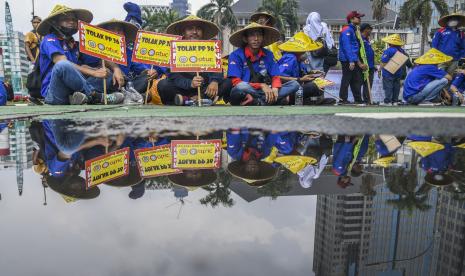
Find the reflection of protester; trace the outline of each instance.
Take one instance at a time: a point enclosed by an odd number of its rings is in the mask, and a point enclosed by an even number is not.
[[[42,20],[39,16],[34,16],[31,21],[33,28],[33,30],[25,35],[25,48],[28,59],[31,63],[35,63],[39,55],[39,48],[42,37],[37,33],[37,28],[39,24],[40,24]]]
[[[330,31],[326,23],[321,21],[320,13],[316,12],[312,12],[307,16],[306,24],[303,28],[304,33],[314,41],[321,42],[325,43],[326,49],[324,50],[330,50],[335,47],[335,43],[333,39]],[[309,52],[307,56],[308,60],[308,66],[307,70],[312,70],[325,71],[324,65],[325,55],[319,55],[317,50],[317,52]]]
[[[343,188],[347,188],[351,183],[351,177],[347,175],[350,168],[351,176],[355,177],[359,177],[363,173],[362,169],[364,169],[360,163],[362,159],[368,150],[369,137],[366,135],[366,136],[359,138],[351,136],[338,136],[333,148],[333,153],[332,170],[335,175],[339,176],[338,185]]]

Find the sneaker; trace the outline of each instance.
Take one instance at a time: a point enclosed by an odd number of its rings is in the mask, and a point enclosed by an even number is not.
[[[88,102],[88,98],[87,97],[84,93],[78,92],[74,92],[70,97],[69,95],[69,100],[71,105],[82,105],[87,103]]]
[[[390,103],[381,102],[380,101],[379,106],[392,106],[392,104]]]
[[[352,104],[352,103],[346,100],[341,100],[343,101],[339,101],[339,104],[342,105],[347,105]]]
[[[393,101],[392,106],[398,106],[398,102],[394,102]]]
[[[44,105],[44,104],[43,100],[33,97],[29,97],[29,102],[33,104],[34,105]]]
[[[120,104],[122,104],[125,98],[123,93],[119,92],[115,92],[111,94],[108,94],[106,98],[107,100],[107,104],[115,105]]]
[[[180,106],[186,105],[185,104],[185,103],[188,99],[188,97],[186,97],[180,94],[176,94],[174,99],[175,105]]]

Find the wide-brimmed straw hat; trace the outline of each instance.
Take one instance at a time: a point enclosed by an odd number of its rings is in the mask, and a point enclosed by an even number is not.
[[[253,175],[249,173],[245,170],[246,163],[241,161],[234,161],[229,164],[227,169],[229,173],[235,177],[240,179],[244,181],[248,184],[252,186],[261,186],[266,184],[273,179],[276,175],[278,171],[272,164],[261,161],[258,162],[258,173]]]
[[[415,63],[424,65],[425,64],[440,64],[449,62],[453,60],[453,57],[449,56],[434,48],[432,48],[422,56],[421,56],[415,60]]]
[[[113,27],[118,25],[120,26],[124,29],[124,33],[127,42],[131,42],[135,41],[137,34],[138,30],[137,26],[131,23],[124,21],[115,19],[111,19],[111,20],[100,23],[97,26],[107,30]]]
[[[265,11],[258,11],[251,15],[250,20],[251,22],[255,22],[258,23],[259,18],[263,16],[268,17],[268,21],[267,23],[272,26],[274,26],[277,22],[277,21],[276,17],[275,17],[269,13]]]
[[[452,177],[450,175],[441,173],[428,173],[425,177],[425,182],[428,184],[435,186],[441,187],[451,185],[454,181]]]
[[[175,22],[168,26],[165,33],[176,35],[183,35],[185,28],[194,24],[198,24],[202,28],[203,34],[203,39],[208,40],[213,38],[218,35],[220,31],[219,27],[215,24],[209,21],[200,18],[194,15],[190,15],[183,19]]]
[[[42,20],[40,24],[37,29],[37,33],[40,35],[44,36],[50,33],[51,31],[50,30],[52,26],[52,21],[58,16],[63,14],[74,13],[77,19],[83,21],[87,23],[91,22],[93,18],[93,14],[89,11],[84,9],[76,9],[70,8],[64,5],[55,5],[55,6],[49,15],[49,16]]]
[[[385,43],[397,46],[401,46],[405,45],[405,44],[404,40],[403,42],[399,34],[392,34],[382,39]]]
[[[243,39],[244,36],[247,31],[260,29],[258,30],[263,30],[264,33],[263,38],[263,43],[262,47],[268,46],[277,41],[280,39],[280,32],[275,28],[263,25],[258,24],[258,23],[253,22],[248,25],[232,34],[229,40],[232,45],[236,47],[241,47],[245,46]]]
[[[76,199],[92,199],[98,197],[100,193],[100,189],[98,187],[94,187],[87,189],[86,188],[85,180],[81,177],[76,175],[71,175],[73,176],[68,176],[64,178],[58,178],[51,176],[46,176],[45,180],[48,186],[54,191],[62,195]]]
[[[465,26],[465,16],[462,14],[457,13],[454,13],[447,15],[440,18],[438,22],[438,24],[442,27],[447,27],[447,24],[449,20],[453,18],[457,18],[459,22],[459,23],[457,27]]]
[[[324,46],[322,45],[324,44],[316,42],[313,40],[303,32],[298,32],[291,38],[287,41],[279,45],[278,48],[282,51],[286,52],[301,53],[313,51],[320,49]]]
[[[179,174],[177,174],[169,175],[168,178],[172,183],[180,186],[187,187],[200,187],[209,185],[216,181],[217,177],[217,175],[215,171],[210,169],[204,169],[202,170],[195,170],[197,171],[195,172],[200,174],[200,176],[194,179],[188,176],[189,172],[190,171],[185,171]]]

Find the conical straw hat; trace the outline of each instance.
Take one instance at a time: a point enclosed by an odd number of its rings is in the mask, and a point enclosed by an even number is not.
[[[322,44],[314,41],[308,36],[303,32],[298,32],[291,38],[286,42],[278,46],[278,47],[281,51],[288,52],[292,52],[296,53],[314,51],[322,48],[323,46]]]
[[[422,56],[416,59],[415,62],[417,64],[439,64],[449,62],[453,60],[453,57],[449,56],[434,48],[432,48]]]
[[[135,41],[138,30],[137,26],[131,23],[124,21],[115,19],[111,19],[111,20],[103,22],[97,25],[97,26],[102,28],[105,29],[111,28],[113,26],[118,25],[122,26],[124,30],[124,34],[127,42],[131,42]]]
[[[217,25],[209,21],[200,18],[194,15],[191,15],[179,21],[173,23],[166,28],[166,33],[176,35],[183,35],[185,28],[193,24],[197,24],[202,27],[203,33],[203,39],[208,40],[213,38],[218,35],[219,31],[220,31]]]
[[[397,46],[401,46],[405,45],[405,44],[404,40],[403,42],[399,34],[392,34],[382,39],[382,41],[383,41],[389,44]]]
[[[447,23],[450,19],[455,17],[456,18],[458,19],[459,23],[457,27],[460,27],[465,26],[465,16],[461,14],[457,13],[451,13],[453,14],[446,15],[439,19],[438,24],[442,27],[447,27]]]
[[[53,23],[51,22],[58,16],[64,14],[70,13],[74,13],[77,19],[83,21],[87,23],[91,22],[93,18],[93,14],[89,11],[84,9],[73,9],[68,7],[64,5],[55,5],[55,6],[47,18],[43,19],[37,29],[37,33],[42,36],[49,34]]]
[[[244,35],[247,31],[256,29],[260,29],[264,31],[263,39],[263,43],[262,47],[268,46],[277,41],[280,39],[280,32],[276,29],[272,27],[267,26],[258,24],[258,23],[253,22],[248,25],[232,34],[229,40],[232,45],[236,47],[241,47],[245,46],[243,40]]]

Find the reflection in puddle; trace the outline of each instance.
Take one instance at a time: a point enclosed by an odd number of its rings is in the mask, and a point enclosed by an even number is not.
[[[91,134],[82,130],[91,128],[93,124],[59,120],[5,122],[0,125],[0,158],[2,167],[1,204],[6,213],[3,223],[7,233],[15,233],[19,227],[33,228],[35,215],[42,218],[41,225],[56,231],[66,231],[74,219],[80,223],[73,236],[77,242],[93,241],[96,236],[82,226],[97,223],[102,240],[94,241],[101,247],[95,251],[79,245],[77,260],[88,260],[83,254],[97,259],[100,250],[108,250],[106,260],[114,262],[120,259],[119,252],[111,252],[110,246],[131,236],[133,254],[146,254],[158,247],[166,248],[166,254],[156,253],[160,260],[153,266],[134,261],[122,262],[118,271],[124,271],[132,267],[141,274],[174,275],[233,275],[235,267],[227,265],[225,270],[219,258],[231,258],[257,273],[243,271],[244,275],[426,275],[460,275],[464,265],[465,239],[465,139],[460,137],[369,135],[330,135],[314,132],[275,132],[257,129],[227,129],[208,133],[154,132],[148,131],[143,135],[97,129]],[[113,275],[116,268],[100,264],[98,275]],[[16,257],[12,255],[8,262],[0,261],[7,271],[19,272],[10,264]],[[183,252],[183,243],[189,243],[200,255]],[[176,267],[172,262],[178,256],[188,263],[182,268]],[[158,233],[145,242],[141,236],[151,235],[138,228],[151,230]],[[52,242],[47,238],[36,247],[46,250]],[[20,222],[10,212],[21,214],[27,219]],[[57,274],[53,267],[44,266],[49,275]],[[69,237],[61,236],[56,240],[64,244]],[[23,268],[18,275],[26,275],[32,272]],[[219,255],[212,253],[211,248],[221,248]],[[11,245],[7,238],[0,238],[2,244]],[[38,238],[38,233],[31,233],[31,239]],[[41,258],[30,252],[29,258]],[[191,236],[204,232],[201,238]]]

